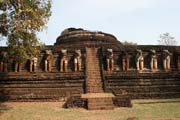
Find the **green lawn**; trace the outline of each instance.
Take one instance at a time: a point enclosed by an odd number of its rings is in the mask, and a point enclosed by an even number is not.
[[[180,99],[171,99],[169,100],[134,100],[133,103],[133,107],[131,108],[115,108],[114,110],[102,111],[98,110],[94,111],[90,111],[83,109],[65,109],[61,107],[63,103],[55,102],[33,102],[35,103],[19,102],[1,103],[0,106],[0,120],[127,120],[127,118],[134,117],[138,118],[138,120],[151,120],[158,119],[163,120],[164,118],[169,119],[171,119],[180,120]]]

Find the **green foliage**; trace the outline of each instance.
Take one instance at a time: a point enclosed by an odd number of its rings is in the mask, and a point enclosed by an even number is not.
[[[51,0],[1,0],[0,3],[0,32],[1,36],[6,36],[7,38],[7,43],[9,50],[9,54],[18,62],[23,62],[24,60],[29,59],[38,54],[38,49],[41,44],[40,44],[39,40],[36,35],[38,31],[42,31],[47,23],[51,14]]]
[[[125,41],[121,43],[124,45],[128,45],[126,46],[131,45],[136,46],[138,44],[131,41],[126,41],[125,39]]]
[[[158,40],[158,41],[160,45],[164,45],[171,46],[179,44],[178,43],[176,39],[174,38],[176,37],[173,37],[169,34],[171,33],[164,33],[160,35],[160,40]]]

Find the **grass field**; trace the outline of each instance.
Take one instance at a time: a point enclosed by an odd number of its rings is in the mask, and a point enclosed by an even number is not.
[[[90,111],[83,109],[66,109],[62,108],[63,103],[57,102],[11,102],[1,103],[0,106],[0,120],[128,120],[126,119],[135,117],[139,120],[157,120],[155,119],[162,120],[166,119],[169,120],[180,120],[180,99],[173,99],[168,100],[134,100],[133,103],[133,107],[131,108],[115,108],[114,110],[102,111],[98,110],[94,111]]]

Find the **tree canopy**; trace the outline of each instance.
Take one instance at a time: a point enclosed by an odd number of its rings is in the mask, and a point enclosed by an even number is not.
[[[160,45],[164,45],[171,46],[179,44],[178,43],[176,39],[174,38],[176,37],[171,36],[170,33],[165,33],[160,35],[160,39],[158,41]]]
[[[40,43],[39,39],[38,39],[36,34],[44,29],[48,21],[51,14],[51,0],[0,0],[0,34],[1,36],[5,36],[7,39],[7,43],[10,56],[11,56],[18,62],[22,62],[27,59],[30,59],[37,54]]]
[[[125,40],[125,41],[121,43],[124,45],[131,46],[129,45],[136,46],[137,44],[137,43],[130,41]]]

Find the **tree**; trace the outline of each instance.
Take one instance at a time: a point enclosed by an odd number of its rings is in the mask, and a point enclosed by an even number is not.
[[[161,45],[165,45],[170,46],[177,45],[178,42],[177,41],[174,36],[173,38],[169,33],[165,33],[160,35],[160,40],[158,40],[159,44]]]
[[[45,26],[47,23],[51,14],[51,0],[0,0],[0,34],[1,36],[5,36],[7,39],[8,50],[9,54],[11,55],[16,62],[21,63],[26,59],[30,59],[38,53],[38,49],[40,45],[40,42],[36,35],[38,31],[39,32],[42,31]]]
[[[124,40],[126,41],[122,42],[123,45],[127,45],[127,46],[131,45],[136,46],[137,44],[138,43],[133,43],[135,42]]]

